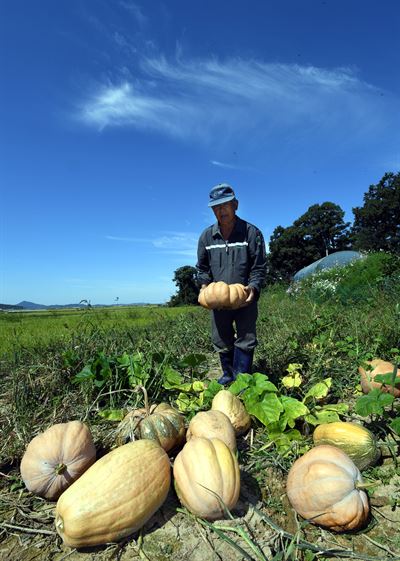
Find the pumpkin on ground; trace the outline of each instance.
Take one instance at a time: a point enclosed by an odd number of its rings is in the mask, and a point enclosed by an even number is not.
[[[210,439],[197,437],[187,442],[175,459],[173,470],[175,486],[176,491],[181,504],[194,514],[209,520],[213,520],[224,517],[224,504],[228,510],[233,509],[237,503],[240,491],[240,476],[238,460],[235,455],[222,440],[215,438]]]
[[[231,422],[225,413],[217,410],[200,411],[192,418],[187,429],[186,438],[188,442],[193,437],[217,438],[221,439],[234,453],[236,450],[236,437],[235,430]]]
[[[228,284],[222,281],[212,282],[200,291],[198,299],[199,304],[208,309],[236,309],[243,305],[248,296],[248,293],[243,285],[239,283],[232,284]]]
[[[327,444],[335,446],[343,450],[353,461],[360,471],[375,464],[380,456],[380,452],[375,435],[366,428],[356,423],[339,421],[335,422],[322,424],[317,426],[313,434],[314,445]]]
[[[231,422],[235,430],[237,436],[245,433],[250,428],[251,422],[250,416],[247,412],[244,405],[240,399],[231,392],[227,390],[221,390],[213,398],[211,409],[221,411],[227,415]]]
[[[379,359],[375,359],[370,361],[366,361],[366,365],[370,365],[371,370],[365,369],[362,365],[358,368],[361,383],[362,391],[367,394],[374,388],[380,388],[382,392],[390,393],[396,397],[400,397],[400,369],[397,373],[397,379],[394,386],[387,384],[384,385],[374,380],[375,376],[384,374],[393,373],[395,366],[390,362]]]
[[[64,490],[83,474],[96,460],[96,451],[90,431],[86,424],[79,421],[71,421],[66,423],[55,424],[33,438],[27,447],[21,461],[20,468],[21,476],[28,490],[49,500],[56,500]]]
[[[92,546],[120,540],[140,529],[161,506],[166,499],[170,486],[171,474],[169,458],[166,452],[153,440],[138,440],[114,449],[96,462],[73,484],[59,498],[56,507],[56,529],[62,538],[65,545],[78,548]]]
[[[142,386],[138,387],[144,392],[145,407],[129,412],[117,427],[116,432],[116,441],[117,445],[122,445],[137,439],[146,439],[156,441],[166,452],[182,444],[185,439],[185,417],[167,403],[154,404],[149,407],[147,392]]]
[[[295,461],[288,474],[286,490],[290,503],[296,512],[311,523],[325,527],[333,531],[346,531],[360,529],[366,522],[370,512],[368,497],[364,490],[362,490],[363,484],[361,473],[352,460],[339,448],[328,445],[320,445],[313,448]]]

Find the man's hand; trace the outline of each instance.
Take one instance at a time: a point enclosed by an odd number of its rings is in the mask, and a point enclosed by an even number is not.
[[[248,296],[246,300],[245,299],[245,304],[250,304],[255,298],[255,290],[254,288],[250,286],[246,286],[245,289],[248,293]]]

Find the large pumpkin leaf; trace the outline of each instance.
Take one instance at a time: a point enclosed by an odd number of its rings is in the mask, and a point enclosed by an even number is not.
[[[284,425],[283,430],[287,424],[290,428],[294,427],[296,419],[305,415],[310,412],[306,405],[294,398],[286,396],[282,396],[281,401],[283,408],[283,414],[280,420],[284,421]]]
[[[381,415],[384,413],[385,407],[392,405],[394,400],[394,396],[388,393],[383,393],[379,388],[375,388],[367,394],[359,398],[358,399],[355,406],[356,413],[363,416],[367,416],[373,414]]]
[[[258,393],[250,391],[254,389],[246,391],[247,396],[243,398],[246,409],[250,415],[253,415],[265,425],[278,421],[281,413],[283,411],[283,407],[277,396],[273,393],[266,394],[260,402]]]
[[[328,378],[317,383],[310,388],[305,395],[303,400],[305,403],[310,400],[314,399],[318,400],[326,397],[332,384],[332,378]]]

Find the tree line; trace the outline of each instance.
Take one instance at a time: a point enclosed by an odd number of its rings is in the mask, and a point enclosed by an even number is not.
[[[327,255],[342,250],[373,251],[383,251],[400,255],[400,173],[387,172],[377,184],[372,184],[364,195],[362,206],[353,208],[354,220],[352,224],[344,221],[344,212],[340,206],[332,202],[311,205],[307,211],[287,227],[277,226],[270,237],[267,258],[267,285],[279,282],[289,282],[298,270]],[[175,270],[173,280],[179,289],[169,302],[170,306],[196,303],[198,292],[195,267],[186,265]]]

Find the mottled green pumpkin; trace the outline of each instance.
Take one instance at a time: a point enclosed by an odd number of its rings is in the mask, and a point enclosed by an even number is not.
[[[145,392],[145,407],[134,410],[128,413],[120,423],[116,431],[116,442],[119,446],[135,440],[143,439],[156,441],[166,452],[182,444],[185,440],[186,432],[184,416],[168,404],[164,403],[148,405],[147,396]]]
[[[313,434],[314,445],[332,445],[338,447],[346,453],[360,470],[375,464],[380,457],[380,453],[375,435],[366,428],[361,425],[355,423],[338,421],[338,422],[327,423],[317,426]]]
[[[151,405],[147,411],[146,408],[137,409],[129,412],[119,425],[117,429],[117,444],[120,446],[134,440],[154,440],[167,452],[176,446],[182,444],[185,439],[185,418],[177,411],[167,403],[161,403],[159,404]]]

